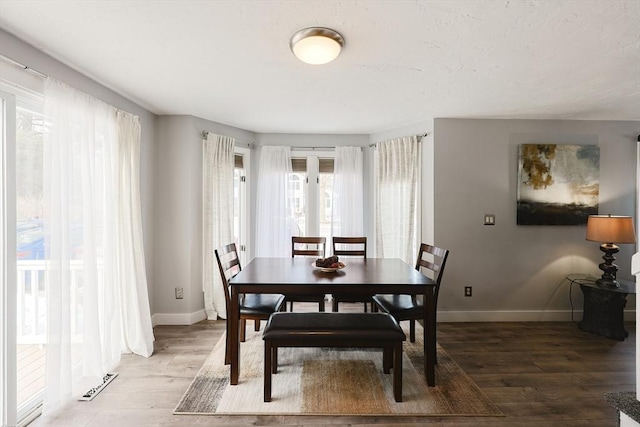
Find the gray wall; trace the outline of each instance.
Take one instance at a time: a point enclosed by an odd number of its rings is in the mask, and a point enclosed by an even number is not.
[[[517,147],[525,143],[594,144],[600,145],[600,213],[635,216],[636,142],[640,129],[640,122],[516,120],[436,119],[434,123],[435,243],[451,251],[439,300],[439,320],[568,320],[570,311],[569,284],[564,278],[568,273],[601,273],[597,266],[602,256],[598,243],[585,241],[585,226],[516,226],[516,209]],[[635,250],[634,245],[621,245],[621,250],[617,257],[620,278],[631,280],[630,259]],[[575,309],[582,310],[581,290],[574,287],[572,294]],[[496,214],[496,226],[483,226],[484,213]],[[463,286],[473,286],[473,297],[463,297]],[[626,309],[632,309],[636,305],[631,300]]]
[[[154,198],[156,191],[154,180],[156,151],[155,142],[155,116],[146,109],[54,59],[6,32],[0,29],[0,53],[10,58],[95,97],[111,105],[139,116],[141,124],[140,173],[140,188],[145,257],[145,263],[150,301],[151,312],[155,312],[154,301],[154,268],[153,249],[155,245],[154,238]]]
[[[202,217],[201,213],[202,187],[202,130],[234,137],[242,141],[250,142],[254,140],[254,133],[191,116],[159,116],[157,120],[156,137],[157,151],[157,167],[156,180],[158,191],[155,208],[156,224],[155,233],[156,237],[154,256],[156,263],[155,299],[154,324],[190,324],[205,318],[202,285]],[[176,287],[183,288],[184,298],[179,300],[174,297]]]
[[[140,117],[142,128],[141,153],[141,193],[143,232],[151,310],[157,323],[191,323],[204,317],[201,284],[201,130],[232,136],[245,143],[253,142],[259,145],[290,145],[304,147],[363,146],[365,162],[365,233],[373,239],[373,151],[367,144],[410,134],[430,132],[423,142],[423,241],[445,246],[452,251],[439,303],[440,320],[522,320],[567,319],[569,314],[569,285],[563,277],[570,272],[592,272],[597,274],[601,255],[597,243],[584,241],[584,227],[519,227],[515,225],[515,187],[518,144],[533,142],[599,144],[601,148],[601,213],[635,215],[636,140],[640,130],[640,122],[496,120],[432,119],[371,135],[319,135],[257,134],[191,116],[155,116],[146,109],[46,55],[0,29],[0,53]],[[629,260],[634,250],[633,245],[621,245],[618,262],[621,277],[630,279]],[[251,174],[256,178],[259,159],[259,149],[251,151]],[[497,223],[492,227],[482,226],[483,213],[495,213]],[[462,288],[467,285],[474,286],[474,297],[464,298]],[[185,299],[175,300],[174,287],[184,287]],[[574,288],[574,307],[581,309],[581,294]],[[250,196],[255,201],[256,185],[250,185]],[[251,224],[255,224],[255,206],[252,202]],[[635,307],[631,300],[628,309]]]

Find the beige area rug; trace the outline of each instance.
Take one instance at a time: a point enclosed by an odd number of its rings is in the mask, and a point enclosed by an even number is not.
[[[173,414],[222,415],[338,415],[483,416],[504,416],[501,412],[452,358],[439,345],[435,387],[427,387],[424,376],[423,361],[422,332],[420,325],[416,325],[417,343],[405,342],[403,348],[403,402],[394,402],[391,374],[384,374],[382,368],[382,351],[374,349],[280,348],[278,355],[278,373],[272,376],[272,402],[263,403],[263,359],[264,345],[260,332],[253,332],[253,326],[250,322],[247,326],[247,341],[241,344],[241,372],[238,386],[229,386],[229,366],[224,365],[225,335],[216,345],[175,409]]]

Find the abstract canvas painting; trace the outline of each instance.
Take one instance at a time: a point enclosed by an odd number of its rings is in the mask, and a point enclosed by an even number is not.
[[[521,144],[519,149],[517,200],[517,225],[585,225],[589,216],[598,213],[599,181],[599,147],[594,145],[528,144]]]

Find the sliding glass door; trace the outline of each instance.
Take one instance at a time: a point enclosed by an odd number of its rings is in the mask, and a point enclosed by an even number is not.
[[[2,195],[2,294],[0,308],[2,312],[2,329],[1,333],[2,349],[2,398],[3,422],[7,425],[14,425],[28,419],[40,410],[43,400],[46,327],[46,281],[44,273],[45,259],[42,188],[43,158],[42,134],[44,125],[41,100],[38,96],[16,89],[15,93],[2,92]]]
[[[16,251],[15,188],[14,184],[15,180],[15,96],[5,92],[0,92],[0,137],[2,145],[1,155],[0,191],[1,195],[0,220],[1,247],[0,268],[2,287],[0,294],[0,346],[2,351],[0,355],[0,394],[1,424],[10,426],[17,424],[16,375],[16,261],[15,253]]]

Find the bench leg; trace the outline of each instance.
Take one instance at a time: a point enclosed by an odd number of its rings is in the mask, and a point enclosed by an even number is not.
[[[325,312],[325,304],[324,297],[319,303],[319,311],[321,312]]]
[[[337,299],[333,298],[332,303],[332,312],[337,312],[339,311],[338,308],[339,303],[338,303]]]
[[[272,359],[271,357],[272,353],[272,349],[271,344],[269,340],[265,340],[264,355],[264,402],[271,402],[271,377],[272,365],[271,367]]]
[[[255,319],[254,322],[254,331],[259,331],[260,329],[260,325],[261,321],[259,319]]]
[[[402,342],[400,341],[394,345],[393,377],[393,381],[394,397],[396,402],[402,402]]]

